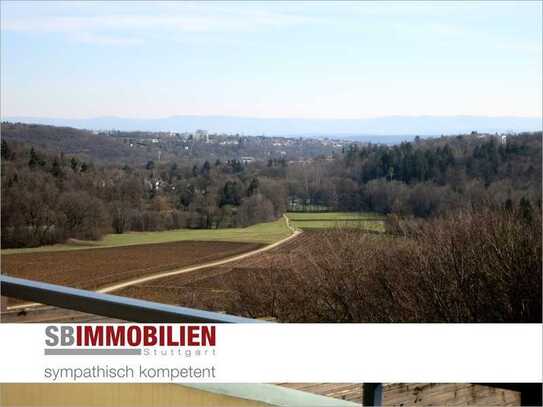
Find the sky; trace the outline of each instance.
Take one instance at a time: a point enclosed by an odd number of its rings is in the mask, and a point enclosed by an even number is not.
[[[130,118],[155,118],[179,115],[213,115],[279,118],[365,118],[395,115],[437,115],[542,116],[542,2],[365,2],[244,2],[185,3],[107,2],[45,2],[1,1],[1,116],[29,116],[75,118],[118,116]]]

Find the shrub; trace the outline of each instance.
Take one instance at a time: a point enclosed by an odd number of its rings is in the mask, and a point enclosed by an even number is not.
[[[283,321],[296,322],[541,322],[541,214],[534,211],[531,222],[514,212],[490,210],[456,212],[442,217],[424,220],[402,220],[395,217],[389,229],[395,233],[384,236],[368,235],[359,230],[337,229],[323,232],[317,242],[301,251],[290,254],[292,261],[282,261],[283,267],[272,265],[264,270],[252,270],[243,281],[230,281],[230,285],[237,294],[232,311],[256,317],[273,316]]]

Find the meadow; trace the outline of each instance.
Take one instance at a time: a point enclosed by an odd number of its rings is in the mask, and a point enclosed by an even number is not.
[[[327,229],[339,227],[356,228],[360,228],[364,230],[379,232],[384,232],[384,219],[381,215],[369,212],[290,212],[286,214],[290,220],[292,225],[303,230],[308,229]]]
[[[166,243],[184,241],[206,241],[252,243],[269,244],[286,237],[291,233],[283,217],[273,222],[262,223],[243,228],[207,229],[182,229],[153,232],[132,232],[121,234],[109,234],[99,241],[91,241],[71,240],[67,243],[32,248],[10,249],[2,250],[1,255],[43,252],[81,250],[88,249],[107,248],[136,245]]]

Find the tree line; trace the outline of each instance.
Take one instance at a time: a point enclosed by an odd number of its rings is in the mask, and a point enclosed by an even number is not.
[[[27,247],[62,242],[68,239],[99,239],[105,233],[124,233],[130,231],[151,231],[184,228],[207,228],[244,227],[255,223],[274,220],[286,210],[287,191],[284,181],[268,168],[251,168],[236,160],[208,162],[171,161],[167,163],[148,162],[142,166],[98,165],[75,156],[47,152],[26,144],[1,140],[2,184],[2,247]]]
[[[309,205],[344,211],[371,211],[425,217],[442,214],[451,210],[491,206],[519,205],[521,201],[528,201],[534,206],[541,206],[541,132],[506,137],[467,135],[415,141],[394,146],[374,145],[363,146],[355,145],[346,148],[342,157],[332,160],[324,159],[289,167],[288,182],[290,199]]]
[[[419,140],[394,146],[353,144],[345,147],[342,155],[294,162],[272,158],[247,164],[237,159],[192,160],[174,159],[163,162],[147,161],[143,164],[119,164],[114,160],[94,163],[84,156],[40,149],[36,145],[2,139],[1,151],[2,173],[2,247],[26,247],[61,242],[67,239],[98,239],[105,233],[123,233],[129,231],[149,231],[182,228],[212,228],[241,227],[278,218],[286,211],[288,202],[343,211],[373,211],[385,214],[393,213],[403,216],[431,217],[462,209],[495,208],[541,208],[541,132],[506,137],[467,135]]]

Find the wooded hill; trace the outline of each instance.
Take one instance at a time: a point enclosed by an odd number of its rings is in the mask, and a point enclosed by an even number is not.
[[[2,247],[21,247],[57,243],[69,238],[86,239],[99,239],[103,233],[186,228],[209,228],[238,227],[277,219],[286,209],[287,194],[284,182],[284,168],[247,166],[238,161],[193,163],[184,161],[155,164],[152,160],[141,166],[128,166],[100,165],[62,153],[54,154],[36,149],[27,144],[9,142],[3,139],[1,148],[2,166]]]
[[[317,206],[347,211],[374,211],[382,213],[397,213],[406,215],[427,216],[472,206],[507,205],[519,205],[522,199],[541,206],[541,132],[504,137],[474,134],[419,140],[394,146],[372,145],[363,147],[351,146],[342,157],[335,160],[314,160],[311,164],[289,169],[289,199]]]
[[[464,209],[491,208],[521,209],[526,214],[541,206],[541,133],[527,133],[506,137],[474,134],[428,139],[393,146],[352,144],[337,155],[291,162],[273,158],[246,163],[235,159],[202,160],[168,156],[159,162],[149,158],[155,154],[154,148],[134,150],[117,139],[75,129],[3,123],[2,131],[2,247],[32,246],[63,241],[69,238],[98,239],[104,233],[134,230],[161,230],[177,228],[215,228],[243,226],[278,218],[286,211],[288,202],[341,211],[372,211],[403,216],[429,217]]]
[[[54,153],[74,154],[84,159],[103,164],[123,165],[121,164],[142,165],[148,161],[201,160],[214,161],[218,159],[223,161],[248,159],[249,161],[274,159],[293,160],[304,160],[319,156],[330,156],[341,154],[343,146],[351,143],[347,141],[301,138],[270,137],[258,136],[245,136],[237,134],[208,134],[204,131],[189,133],[130,131],[109,130],[105,131],[93,131],[33,124],[3,122],[2,127],[2,136],[5,141],[27,143],[38,149]]]
[[[3,122],[1,127],[2,139],[11,142],[26,143],[33,146],[42,151],[55,154],[63,153],[67,155],[77,155],[84,160],[90,160],[101,163],[112,163],[117,165],[123,163],[143,163],[157,157],[157,150],[153,146],[143,149],[131,149],[129,145],[120,140],[114,138],[101,136],[87,130],[83,130],[67,127],[59,127],[31,124]]]

